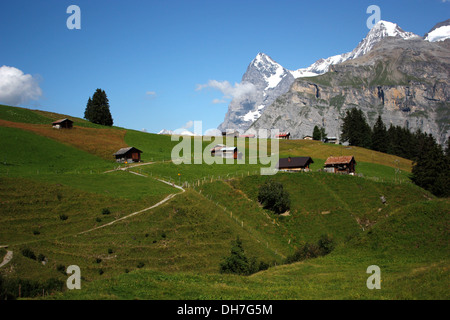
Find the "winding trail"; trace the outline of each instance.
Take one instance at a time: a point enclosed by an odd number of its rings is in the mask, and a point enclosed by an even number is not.
[[[185,192],[185,189],[182,187],[166,181],[161,179],[155,179],[169,185],[182,191],[181,193],[170,194],[162,200],[154,205],[150,207],[130,214],[103,225],[81,232],[76,234],[79,235],[84,234],[100,229],[110,226],[120,221],[127,219],[144,212],[148,211],[157,207],[163,204],[178,195]],[[128,170],[138,166],[152,164],[155,162],[150,162],[152,163],[148,163],[121,168],[119,170],[126,171],[133,174],[147,178],[148,176]],[[113,170],[105,172],[105,173],[117,171],[117,170]]]
[[[0,268],[4,266],[10,262],[13,257],[13,251],[9,251],[9,249],[3,259],[3,261],[4,262],[0,263]]]
[[[157,207],[161,205],[178,195],[180,193],[175,193],[177,194],[171,194],[169,195],[161,201],[154,205],[150,207],[130,214],[103,225],[84,231],[77,234],[78,235],[84,234],[87,233],[106,227],[110,226],[120,221],[127,219],[144,212],[148,211]],[[175,187],[183,189],[182,193],[186,191],[185,190],[178,186]]]

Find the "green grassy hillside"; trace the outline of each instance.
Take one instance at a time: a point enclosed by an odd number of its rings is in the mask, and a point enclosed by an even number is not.
[[[62,297],[66,299],[94,299],[99,297],[110,299],[276,299],[448,299],[449,272],[448,229],[448,201],[432,200],[413,204],[396,211],[392,216],[373,228],[371,232],[363,234],[338,247],[333,253],[324,257],[297,263],[275,267],[248,277],[215,274],[179,273],[174,274],[161,271],[140,270],[104,281],[96,281],[85,290],[68,292]],[[366,272],[369,265],[378,265],[381,271],[381,290],[369,290],[365,284],[369,276]]]
[[[251,144],[245,141],[246,164],[175,164],[170,162],[172,148],[178,143],[169,137],[120,128],[110,128],[91,124],[75,117],[75,128],[69,131],[51,129],[51,121],[68,116],[48,112],[0,106],[0,245],[7,245],[14,254],[13,260],[0,270],[0,276],[12,281],[12,289],[21,280],[37,281],[39,287],[56,279],[63,282],[67,279],[65,268],[70,265],[81,266],[83,290],[48,296],[51,290],[44,288],[45,298],[80,299],[356,299],[448,299],[448,215],[450,206],[448,200],[440,200],[409,182],[410,161],[360,148],[352,148],[307,141],[280,141],[280,156],[312,156],[314,161],[311,173],[279,173],[274,176],[260,176],[261,163],[248,165]],[[269,269],[249,277],[219,274],[219,264],[227,256],[236,237],[242,239],[246,255],[269,264]],[[291,210],[280,216],[262,208],[257,200],[258,189],[268,178],[283,183],[291,198]],[[287,265],[285,259],[307,243],[316,243],[324,233],[333,238],[336,249],[326,256]],[[318,173],[328,155],[349,155],[356,156],[358,177]],[[118,169],[112,154],[118,147],[134,146],[143,151],[141,166]],[[367,267],[373,263],[381,267],[383,281],[382,290],[368,290],[365,284]],[[170,183],[185,185],[187,191],[183,192]],[[203,149],[212,142],[202,141]],[[386,205],[381,202],[381,195],[387,199]],[[0,249],[0,257],[7,253]]]

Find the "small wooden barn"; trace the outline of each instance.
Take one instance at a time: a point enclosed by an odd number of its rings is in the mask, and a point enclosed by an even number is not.
[[[277,164],[277,169],[283,171],[293,171],[297,172],[301,171],[305,171],[309,170],[310,163],[314,163],[314,162],[311,157],[290,157],[286,158],[280,158]]]
[[[238,138],[240,136],[240,132],[237,130],[232,130],[228,129],[228,130],[222,132],[222,136]]]
[[[53,128],[58,129],[69,129],[73,128],[73,121],[69,119],[65,118],[66,119],[61,119],[56,121],[52,123]]]
[[[210,150],[211,152],[211,156],[218,156],[224,158],[237,159],[241,159],[242,157],[242,153],[238,151],[238,147],[226,147],[228,146],[221,144],[219,144]]]
[[[290,138],[290,134],[291,136],[290,132],[283,132],[281,133],[280,133],[277,135],[276,136],[277,139],[282,139],[289,140]]]
[[[329,157],[326,161],[324,167],[325,171],[333,173],[340,173],[353,174],[355,173],[355,169],[356,163],[354,156],[341,156],[337,157]]]
[[[126,148],[122,148],[117,151],[114,155],[116,159],[116,162],[123,163],[127,163],[140,162],[141,160],[141,155],[142,151],[134,147],[128,147]]]
[[[324,143],[334,144],[338,144],[338,138],[336,137],[327,137],[324,139]]]

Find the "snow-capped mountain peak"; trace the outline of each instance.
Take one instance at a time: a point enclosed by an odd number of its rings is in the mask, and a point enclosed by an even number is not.
[[[450,39],[450,19],[447,20],[437,24],[432,30],[425,35],[424,39],[427,41],[432,42],[436,42],[443,41],[447,39]]]
[[[357,58],[366,54],[379,42],[383,39],[389,37],[394,37],[401,38],[405,40],[416,39],[420,38],[419,36],[411,32],[407,32],[402,29],[396,24],[388,21],[380,20],[369,32],[366,37],[362,40],[354,50],[350,52],[330,57],[326,59],[321,59],[317,61],[309,67],[292,72],[295,78],[302,77],[308,77],[321,74],[328,72],[330,66],[342,63],[348,60]]]
[[[259,53],[253,61],[252,60],[251,66],[256,69],[262,74],[265,81],[267,85],[265,89],[266,90],[276,87],[286,75],[289,71],[284,68],[267,55],[263,53]]]
[[[397,24],[390,22],[382,20],[380,20],[371,30],[369,34],[375,34],[379,37],[400,37],[406,40],[419,37],[419,36],[411,32],[407,32],[400,28]]]
[[[402,29],[396,24],[388,21],[380,20],[370,31],[367,35],[352,52],[351,52],[346,60],[350,59],[354,59],[366,54],[379,42],[383,39],[389,37],[394,37],[401,38],[405,40],[417,39],[421,37],[411,32],[407,32]]]

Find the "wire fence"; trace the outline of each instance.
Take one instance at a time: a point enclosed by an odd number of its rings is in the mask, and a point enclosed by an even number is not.
[[[221,204],[211,195],[202,193],[202,190],[196,190],[194,187],[194,191],[203,196],[203,197],[211,202],[217,207],[225,214],[250,235],[253,239],[259,243],[264,244],[266,248],[276,255],[281,258],[287,258],[279,252],[277,248],[275,248],[267,241],[259,240],[260,236],[255,232],[253,228],[246,223],[235,214],[233,214],[233,211],[229,209],[225,206]],[[289,238],[287,241],[289,246],[291,244],[291,240]]]

